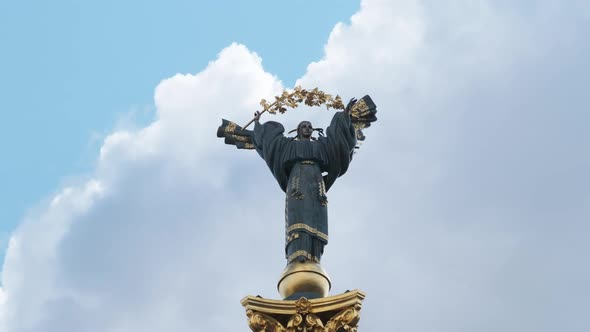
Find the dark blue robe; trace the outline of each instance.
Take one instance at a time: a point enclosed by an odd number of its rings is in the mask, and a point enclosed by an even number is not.
[[[338,177],[344,174],[348,168],[357,142],[354,128],[349,115],[344,112],[336,112],[326,132],[326,136],[311,141],[297,140],[283,136],[285,129],[279,122],[269,121],[263,124],[256,123],[252,141],[257,151],[267,164],[282,189],[286,194],[285,220],[286,226],[286,238],[285,251],[288,264],[296,260],[303,261],[307,260],[319,262],[323,253],[323,248],[328,242],[327,201],[326,193]]]

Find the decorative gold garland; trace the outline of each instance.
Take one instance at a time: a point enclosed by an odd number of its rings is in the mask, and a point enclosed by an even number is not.
[[[335,97],[320,90],[317,87],[311,90],[304,89],[300,86],[296,86],[292,92],[285,90],[283,92],[280,96],[275,96],[275,102],[270,103],[264,99],[260,100],[260,104],[263,108],[263,112],[266,111],[272,114],[276,114],[278,111],[281,115],[287,111],[287,107],[292,108],[297,108],[302,101],[308,106],[320,106],[324,104],[328,110],[332,108],[335,109],[344,109],[345,107],[340,96],[336,95]]]

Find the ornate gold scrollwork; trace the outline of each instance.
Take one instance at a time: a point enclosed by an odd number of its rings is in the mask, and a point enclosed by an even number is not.
[[[306,315],[298,314],[293,315],[289,321],[286,330],[288,332],[325,332],[324,326],[322,322],[316,315],[310,313]]]
[[[301,324],[305,321],[302,315],[300,314],[294,314],[290,319],[287,325],[287,332],[291,332],[302,331],[304,330],[304,325]]]
[[[355,290],[340,295],[310,300],[304,297],[297,300],[271,300],[250,296],[243,299],[242,303],[246,308],[250,328],[255,332],[357,332],[357,326],[360,319],[361,304],[365,296],[362,292]]]
[[[272,317],[268,315],[252,311],[253,310],[247,310],[246,314],[248,318],[249,327],[250,327],[252,331],[257,332],[288,332],[282,325],[282,324]]]
[[[357,324],[360,319],[360,312],[359,314],[360,306],[356,304],[354,307],[346,309],[337,314],[328,321],[325,328],[325,332],[334,332],[338,331],[342,329],[347,332],[357,332]]]
[[[296,309],[299,314],[307,314],[311,312],[311,305],[310,301],[306,298],[305,297],[301,297],[300,299],[296,301],[295,305]]]
[[[303,298],[297,301],[296,306],[298,313],[292,315],[288,321],[286,329],[279,321],[268,315],[248,310],[246,314],[249,320],[249,325],[253,332],[335,332],[340,331],[353,332],[357,332],[357,325],[360,318],[360,306],[358,305],[346,309],[333,316],[325,325],[318,316],[310,312],[312,306],[307,299]]]
[[[324,325],[320,318],[313,314],[308,314],[306,317],[306,325],[307,331],[312,332],[324,332],[325,330]]]

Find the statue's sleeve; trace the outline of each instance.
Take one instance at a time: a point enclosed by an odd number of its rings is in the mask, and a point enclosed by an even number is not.
[[[355,147],[357,143],[355,130],[352,123],[351,118],[348,113],[342,111],[336,113],[333,118],[330,125],[326,131],[327,137],[320,140],[324,145],[328,155],[327,175],[324,176],[324,180],[327,191],[338,177],[344,174],[347,170],[351,161]]]
[[[262,124],[257,122],[254,129],[253,142],[255,149],[264,160],[278,182],[282,190],[286,191],[288,180],[288,175],[285,169],[285,149],[290,140],[283,135],[284,131],[285,131],[283,125],[274,121],[269,121]]]

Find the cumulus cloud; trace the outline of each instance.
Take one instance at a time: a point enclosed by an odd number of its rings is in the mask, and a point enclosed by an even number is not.
[[[282,90],[281,82],[263,70],[260,57],[242,45],[233,44],[222,51],[218,58],[197,75],[177,75],[161,82],[154,93],[158,116],[149,126],[136,130],[118,130],[106,138],[100,152],[95,174],[86,182],[76,186],[65,188],[35,214],[30,216],[12,236],[2,275],[6,301],[2,308],[2,331],[120,331],[174,329],[178,330],[193,329],[195,311],[220,324],[226,324],[222,307],[235,302],[235,317],[243,318],[235,299],[226,297],[235,294],[244,280],[234,278],[237,271],[257,263],[245,263],[253,257],[263,258],[264,244],[246,240],[257,238],[258,229],[250,226],[271,217],[256,213],[255,182],[248,177],[260,168],[252,154],[240,156],[220,143],[214,134],[222,114],[245,123],[258,103],[254,96],[274,95]],[[234,249],[240,238],[247,241],[240,245],[250,250]],[[250,182],[250,189],[242,190],[240,186]],[[280,253],[274,259],[280,267]]]
[[[0,307],[4,307],[5,299],[5,295],[3,290],[0,286]],[[0,315],[2,315],[4,312],[5,311],[0,311]],[[2,316],[0,316],[0,319],[2,319]]]
[[[367,138],[348,171],[330,191],[330,242],[323,262],[333,278],[333,294],[357,287],[368,292],[361,322],[362,330],[437,331],[586,331],[589,326],[583,315],[588,303],[590,271],[581,261],[581,255],[590,249],[584,237],[590,230],[586,219],[590,213],[588,134],[584,125],[590,120],[585,101],[589,48],[584,40],[590,8],[582,2],[560,7],[540,0],[525,7],[509,2],[366,0],[348,24],[337,23],[327,41],[324,58],[309,65],[306,74],[296,83],[351,97],[369,93],[379,106],[379,122],[367,130]],[[10,332],[61,331],[224,331],[248,329],[238,300],[248,293],[277,298],[275,285],[283,264],[283,196],[263,162],[251,151],[239,151],[224,145],[213,135],[222,116],[245,124],[261,98],[275,95],[284,88],[278,78],[264,71],[260,57],[242,45],[232,44],[198,74],[177,75],[161,82],[155,90],[156,117],[150,125],[136,130],[116,130],[104,140],[95,172],[86,182],[64,189],[27,218],[11,238],[3,270],[0,297],[0,330]],[[325,127],[329,113],[296,111],[280,119],[292,127],[303,114]]]

